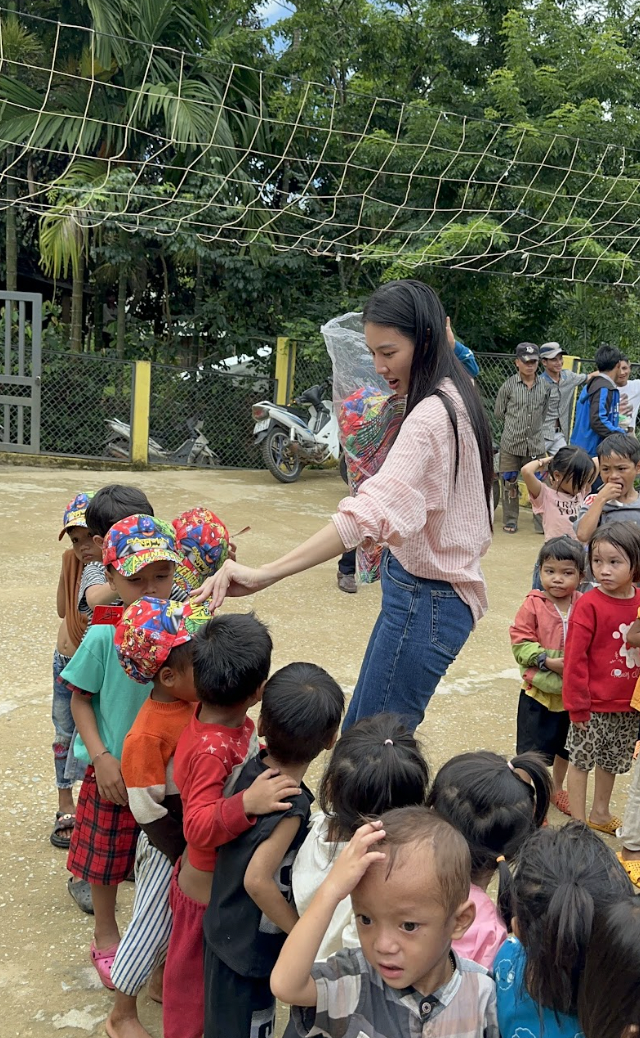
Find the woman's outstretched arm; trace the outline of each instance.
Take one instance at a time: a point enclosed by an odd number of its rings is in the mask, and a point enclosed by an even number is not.
[[[255,569],[227,560],[215,576],[207,578],[199,590],[192,595],[195,602],[200,603],[211,597],[211,609],[217,609],[227,596],[238,597],[249,595],[268,587],[286,577],[305,571],[342,554],[347,547],[341,539],[333,522],[330,522],[307,540],[279,559]]]

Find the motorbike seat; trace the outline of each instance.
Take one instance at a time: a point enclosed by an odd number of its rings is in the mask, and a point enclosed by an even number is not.
[[[297,399],[297,403],[307,403],[312,405],[318,410],[322,405],[322,394],[324,386],[322,385],[315,385],[304,391]]]

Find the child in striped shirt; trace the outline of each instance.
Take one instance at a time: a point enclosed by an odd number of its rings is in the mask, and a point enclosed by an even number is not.
[[[135,1035],[144,1038],[147,1034],[137,1016],[137,996],[156,968],[164,962],[171,929],[169,888],[173,867],[185,846],[182,828],[182,805],[173,777],[173,757],[179,737],[191,718],[196,698],[192,661],[192,639],[198,628],[211,619],[208,609],[164,599],[144,597],[126,610],[115,632],[115,644],[120,662],[129,677],[143,685],[153,680],[153,688],[124,741],[121,766],[131,811],[141,829],[136,850],[136,888],[132,920],[118,948],[111,971],[111,981],[115,988],[115,1002],[106,1024],[110,1038]]]

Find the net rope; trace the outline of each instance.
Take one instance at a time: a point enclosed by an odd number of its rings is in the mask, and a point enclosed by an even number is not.
[[[543,279],[634,287],[640,280],[640,154],[622,146],[430,108],[423,102],[408,103],[298,80],[141,41],[125,41],[140,71],[133,85],[120,70],[100,64],[105,45],[117,41],[84,27],[58,22],[53,25],[51,50],[29,60],[14,52],[0,8],[0,211],[11,205],[43,219],[70,219],[85,229],[110,228],[165,237],[188,233],[203,241],[281,252],[296,250],[337,259],[380,260],[406,273],[425,265]],[[251,80],[250,102],[243,98],[238,84]]]

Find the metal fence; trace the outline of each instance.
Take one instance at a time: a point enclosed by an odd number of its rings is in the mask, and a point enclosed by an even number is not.
[[[332,376],[332,363],[328,353],[316,357],[307,355],[303,344],[297,344],[295,363],[293,374],[291,393],[291,399],[293,399],[308,388],[321,383]]]
[[[265,375],[224,373],[201,366],[183,370],[155,363],[152,365],[151,382],[150,435],[168,451],[174,453],[188,436],[188,419],[202,420],[204,433],[219,465],[224,467],[263,468],[260,452],[253,441],[252,405],[260,400],[275,398],[276,380]],[[169,455],[167,463],[173,462]]]
[[[40,453],[91,458],[104,458],[108,428],[105,420],[114,418],[127,423],[131,422],[133,367],[131,362],[95,354],[65,353],[42,350]]]

